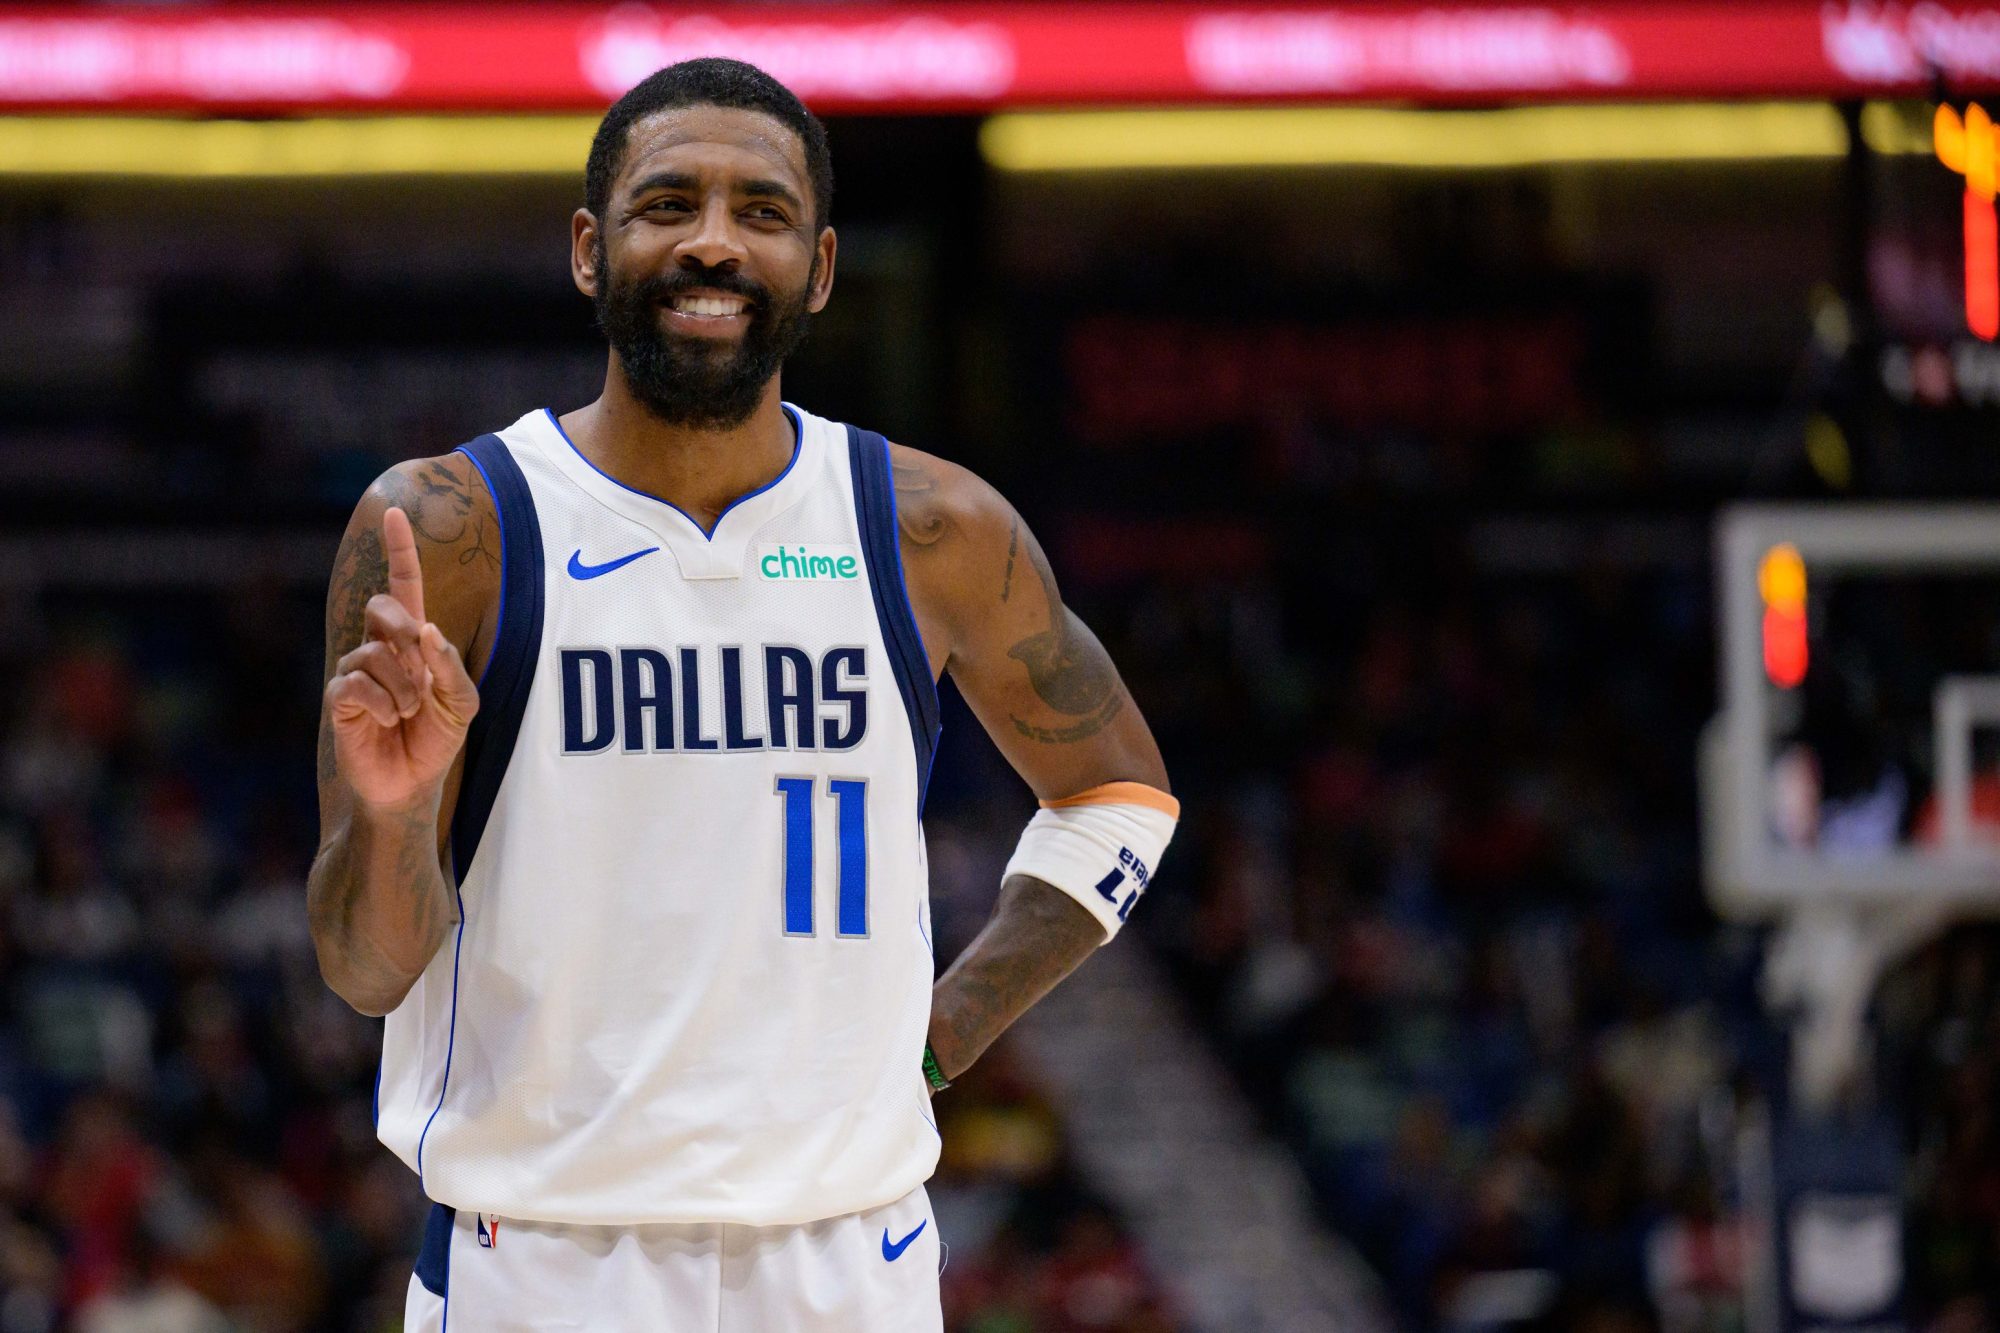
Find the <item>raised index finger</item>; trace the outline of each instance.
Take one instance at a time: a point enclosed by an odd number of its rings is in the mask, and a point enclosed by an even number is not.
[[[390,507],[383,514],[382,535],[388,570],[388,592],[420,625],[424,620],[422,572],[411,523],[405,512],[398,507]]]

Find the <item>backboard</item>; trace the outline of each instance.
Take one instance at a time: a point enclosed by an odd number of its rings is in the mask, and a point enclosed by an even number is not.
[[[1924,903],[1953,914],[2000,911],[2000,505],[1806,504],[1739,506],[1723,513],[1715,535],[1721,709],[1704,739],[1701,776],[1705,873],[1711,901],[1727,916],[1768,919],[1816,906],[1863,909]]]

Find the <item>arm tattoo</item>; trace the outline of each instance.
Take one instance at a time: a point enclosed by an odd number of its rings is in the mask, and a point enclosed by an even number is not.
[[[328,600],[323,678],[329,681],[340,658],[360,644],[365,634],[365,610],[370,597],[387,590],[387,562],[379,530],[371,525],[360,529],[344,540],[336,556]],[[336,750],[330,718],[322,711],[318,732],[316,776],[322,788],[338,780]]]
[[[1065,893],[1032,876],[1016,875],[1006,881],[991,920],[934,987],[931,1041],[949,1078],[963,1071],[1007,1028],[1103,943],[1106,935],[1098,920]]]
[[[999,601],[1010,602],[1016,565],[1025,559],[1040,581],[1048,609],[1049,628],[1016,641],[1006,654],[1024,665],[1037,698],[1061,718],[1050,726],[1011,713],[1008,718],[1019,735],[1039,743],[1068,745],[1096,738],[1119,717],[1130,701],[1109,658],[1094,636],[1063,606],[1052,571],[1032,535],[1024,535],[1019,514],[1011,514]],[[900,458],[892,454],[891,463],[899,527],[906,561],[919,550],[943,546],[960,531],[959,520],[947,498],[946,487],[919,456]],[[969,581],[991,576],[985,549],[975,552],[982,562],[977,571],[964,571]],[[946,599],[954,603],[964,600],[954,591]]]
[[[367,602],[376,594],[388,591],[388,567],[379,529],[370,525],[354,533],[337,556],[327,619],[326,674],[329,680],[336,662],[364,640]]]
[[[1008,601],[1011,591],[1011,584],[1017,552],[1020,521],[1017,514],[1012,520],[1010,526],[1007,559],[1000,598],[1003,603]]]
[[[496,553],[487,549],[485,545],[486,525],[483,517],[478,523],[473,545],[459,554],[459,565],[471,565],[475,559],[482,561],[487,568],[496,571],[500,569],[500,558]]]
[[[432,939],[448,922],[441,921],[441,906],[451,901],[436,894],[438,879],[442,873],[441,861],[435,851],[433,817],[405,814],[399,817],[395,838],[397,850],[393,882],[405,892],[409,929],[417,939]]]
[[[418,469],[405,493],[415,504],[404,504],[415,530],[426,539],[438,545],[452,545],[464,537],[468,516],[474,508],[474,498],[443,463],[429,459]]]
[[[892,484],[895,495],[898,526],[903,536],[917,546],[933,546],[945,536],[950,525],[938,501],[939,486],[929,472],[914,462],[895,461],[892,456]]]
[[[1114,693],[1090,716],[1073,725],[1053,728],[1036,726],[1015,715],[1011,719],[1018,733],[1038,742],[1048,744],[1068,744],[1089,739],[1097,735],[1119,715],[1124,705],[1123,693]]]
[[[473,521],[477,499],[443,461],[425,460],[411,472],[391,470],[377,482],[390,506],[403,508],[421,545],[460,546],[456,561],[463,567],[479,562],[493,571],[499,568],[499,555],[485,545],[487,525],[483,516]],[[387,565],[379,528],[372,525],[354,533],[337,554],[329,603],[326,674],[330,678],[335,661],[362,642],[365,635],[365,610],[370,597],[388,591]]]
[[[1044,743],[1067,744],[1095,737],[1122,711],[1125,700],[1115,669],[1103,649],[1063,605],[1046,559],[1031,545],[1028,557],[1042,584],[1050,612],[1051,628],[1014,643],[1007,655],[1024,663],[1037,696],[1053,711],[1079,720],[1059,727],[1042,727],[1016,715],[1010,718],[1019,734]]]
[[[325,846],[308,880],[308,912],[324,972],[330,957],[336,959],[341,993],[369,1013],[387,1012],[404,994],[457,919],[452,884],[434,850],[427,816],[405,813],[378,827],[358,820],[346,826],[345,835]],[[398,952],[414,948],[418,957],[397,958],[388,950],[377,929],[402,939]],[[385,866],[375,844],[385,840],[391,853]],[[371,903],[364,905],[364,893],[372,884]]]

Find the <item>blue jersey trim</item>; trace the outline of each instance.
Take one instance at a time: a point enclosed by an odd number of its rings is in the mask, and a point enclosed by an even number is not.
[[[918,813],[921,817],[941,726],[938,694],[904,579],[887,440],[879,434],[862,431],[850,425],[847,429],[858,524],[874,602],[885,643],[911,725],[920,791]]]
[[[455,1048],[455,1023],[458,1004],[460,963],[464,930],[464,911],[462,893],[455,882],[454,893],[460,919],[454,935],[453,980],[446,1058],[441,1081],[439,1097],[420,1134],[417,1155],[420,1188],[426,1189],[424,1171],[424,1152],[429,1131],[442,1107],[448,1087],[450,1069]]]
[[[494,488],[494,479],[486,473],[486,464],[464,443],[455,451],[466,456],[486,486],[486,492],[494,504],[494,526],[500,529],[500,604],[494,608],[494,640],[486,645],[486,660],[480,663],[480,677],[471,685],[486,686],[486,674],[494,669],[494,658],[500,654],[500,632],[506,628],[506,512],[500,508],[500,492]],[[499,437],[484,433],[474,443]]]
[[[794,428],[794,449],[785,467],[770,481],[734,499],[718,514],[713,528],[705,529],[688,513],[670,501],[630,485],[602,470],[574,444],[551,409],[541,409],[557,432],[582,461],[601,477],[624,490],[665,507],[683,518],[707,541],[712,541],[714,532],[730,511],[752,498],[774,487],[789,474],[803,452],[803,424],[789,404],[780,404]]]
[[[499,529],[501,577],[497,627],[487,663],[480,676],[480,707],[467,733],[463,774],[451,831],[454,868],[461,882],[474,856],[511,757],[534,678],[543,628],[545,588],[541,532],[530,488],[507,446],[497,436],[485,435],[461,448],[480,473],[494,500]]]
[[[454,1226],[455,1209],[434,1202],[425,1222],[424,1232],[414,1271],[416,1278],[432,1294],[448,1301],[449,1254]]]

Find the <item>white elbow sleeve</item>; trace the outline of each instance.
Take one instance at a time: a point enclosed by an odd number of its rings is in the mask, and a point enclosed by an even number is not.
[[[1104,926],[1107,940],[1116,935],[1139,898],[1146,891],[1177,825],[1180,806],[1175,798],[1148,785],[1116,781],[1055,802],[1046,802],[1026,827],[1002,877],[1025,874],[1051,884],[1076,900]]]

